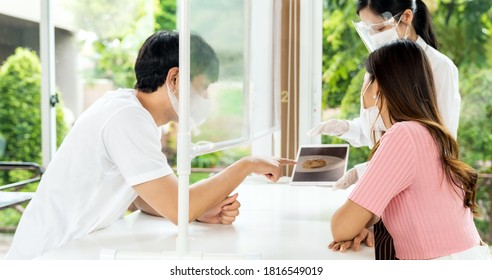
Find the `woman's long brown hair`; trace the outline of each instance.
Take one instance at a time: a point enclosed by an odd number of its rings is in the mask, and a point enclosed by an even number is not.
[[[443,124],[438,108],[432,71],[425,53],[418,45],[409,40],[399,40],[382,47],[370,54],[366,62],[366,69],[372,80],[377,80],[379,87],[381,104],[386,104],[392,123],[407,121],[417,121],[427,129],[434,139],[440,152],[441,164],[449,181],[464,192],[463,205],[470,208],[474,215],[478,215],[478,207],[475,201],[477,186],[477,172],[472,168],[459,160],[459,152],[458,143]],[[371,151],[370,158],[375,153],[379,146],[379,141]]]

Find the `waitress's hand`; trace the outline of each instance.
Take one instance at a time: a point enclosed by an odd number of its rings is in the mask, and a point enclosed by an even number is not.
[[[345,120],[332,119],[325,122],[320,123],[309,131],[308,130],[307,135],[312,137],[317,136],[321,134],[323,134],[331,136],[339,136],[349,131],[349,125],[347,121]]]
[[[354,184],[358,181],[358,177],[357,170],[354,168],[352,168],[344,174],[344,176],[337,181],[334,186],[334,189],[338,189],[338,190],[342,189],[346,189],[353,184]]]

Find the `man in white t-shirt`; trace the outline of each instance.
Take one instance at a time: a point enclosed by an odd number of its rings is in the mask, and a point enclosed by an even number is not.
[[[81,115],[65,139],[45,172],[34,197],[23,214],[6,259],[32,259],[75,239],[108,226],[123,216],[131,202],[144,212],[165,217],[177,224],[178,180],[161,151],[160,132],[159,127],[171,121],[178,121],[179,37],[176,32],[160,31],[149,37],[140,49],[135,65],[136,82],[135,89],[120,89],[107,93]],[[281,177],[281,164],[293,164],[292,160],[254,157],[245,157],[214,176],[196,183],[190,187],[190,198],[189,220],[198,220],[203,222],[228,224],[233,222],[238,214],[239,203],[236,199],[237,195],[227,197],[249,173],[263,174],[273,181]],[[203,94],[210,83],[216,81],[218,76],[218,59],[213,49],[198,36],[193,35],[190,40],[191,58],[195,63],[191,64],[192,91],[190,101],[192,108],[202,108],[208,97]],[[199,124],[206,116],[206,110],[191,110],[192,123]]]

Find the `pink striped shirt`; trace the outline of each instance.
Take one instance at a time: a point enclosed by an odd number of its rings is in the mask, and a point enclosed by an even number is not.
[[[440,155],[434,140],[426,128],[417,122],[399,122],[391,127],[381,139],[380,146],[369,164],[368,168],[349,197],[349,199],[373,213],[381,217],[384,223],[394,240],[396,255],[399,259],[427,259],[439,257],[462,251],[470,248],[479,244],[480,237],[474,223],[470,209],[463,206],[462,192],[448,181],[441,166]]]

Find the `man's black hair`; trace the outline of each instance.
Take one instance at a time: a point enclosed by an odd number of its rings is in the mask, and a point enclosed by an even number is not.
[[[169,70],[174,67],[179,67],[179,36],[177,32],[173,31],[158,31],[149,37],[144,43],[140,49],[136,60],[135,67],[136,82],[135,89],[143,92],[150,93],[155,91],[165,83]],[[217,81],[219,72],[219,62],[216,54],[212,47],[199,36],[192,34],[190,38],[190,75],[192,80],[196,75],[205,74],[211,83]]]

